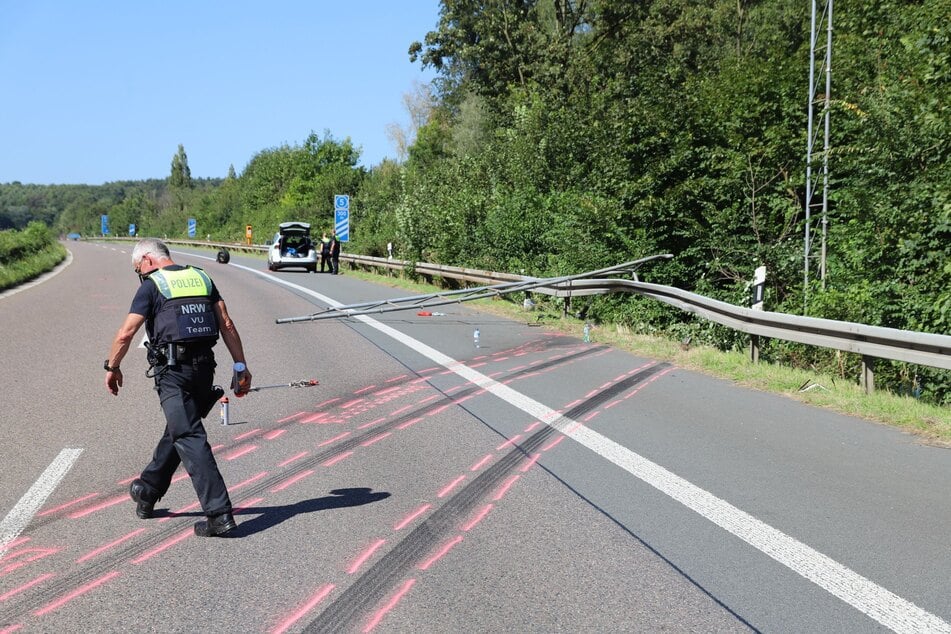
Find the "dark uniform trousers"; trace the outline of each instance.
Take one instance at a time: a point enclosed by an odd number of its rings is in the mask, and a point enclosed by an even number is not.
[[[150,488],[155,501],[165,496],[174,473],[181,463],[189,475],[205,515],[212,516],[233,511],[227,489],[211,450],[201,418],[211,405],[215,363],[211,351],[196,360],[184,360],[155,376],[156,387],[166,419],[166,430],[155,449],[151,462],[141,474],[141,478]]]

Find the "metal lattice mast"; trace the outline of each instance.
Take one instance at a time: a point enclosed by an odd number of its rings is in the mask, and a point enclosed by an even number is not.
[[[822,14],[817,16],[818,0],[812,0],[810,31],[809,95],[808,108],[806,170],[805,232],[804,245],[804,314],[808,312],[808,295],[812,241],[812,211],[816,206],[821,208],[821,244],[819,270],[823,288],[825,287],[826,269],[826,245],[828,225],[828,194],[830,138],[831,60],[832,52],[832,22],[833,0],[825,0]],[[817,129],[817,119],[815,109],[817,102],[817,87],[824,74],[825,92],[822,97],[823,107],[820,115],[824,132],[823,137],[821,180],[821,202],[815,202],[815,185],[813,173],[813,166],[817,159],[815,148]],[[816,67],[816,59],[821,53],[824,57],[824,63],[817,78]],[[826,32],[826,42],[824,48],[819,43],[819,36],[824,24]]]

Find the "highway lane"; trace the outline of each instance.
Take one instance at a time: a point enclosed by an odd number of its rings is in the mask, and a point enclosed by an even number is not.
[[[239,324],[259,384],[317,377],[319,388],[261,392],[233,404],[234,427],[207,426],[241,514],[237,539],[203,541],[189,536],[195,497],[186,479],[176,484],[161,504],[177,514],[141,523],[124,497],[124,484],[143,466],[160,431],[160,413],[135,353],[124,362],[127,384],[117,399],[106,394],[99,365],[136,285],[126,247],[71,243],[75,258],[68,270],[34,289],[0,300],[0,381],[16,388],[2,393],[0,512],[6,513],[63,447],[82,447],[84,452],[42,510],[0,562],[0,626],[29,631],[69,629],[182,631],[203,624],[251,631],[416,630],[428,631],[807,630],[872,631],[901,623],[945,626],[951,610],[942,585],[951,561],[939,528],[951,520],[942,487],[951,469],[947,453],[877,425],[834,415],[658,363],[459,307],[438,318],[393,313],[368,323],[355,320],[275,326],[274,317],[307,314],[322,297],[346,303],[406,293],[340,276],[264,273],[262,261],[235,256],[228,267],[181,255],[211,270]],[[651,461],[778,532],[758,546],[788,548],[793,540],[831,558],[838,565],[873,582],[870,603],[850,604],[829,592],[829,570],[820,566],[812,582],[726,529],[621,467],[585,445],[579,431],[570,439],[530,414],[531,403],[560,411],[587,430]],[[715,521],[722,508],[696,493]],[[482,331],[483,348],[472,348],[473,327]],[[513,404],[498,385],[524,397]]]

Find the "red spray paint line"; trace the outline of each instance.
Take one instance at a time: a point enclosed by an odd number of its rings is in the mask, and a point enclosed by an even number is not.
[[[404,430],[412,425],[421,421],[423,417],[418,417],[411,420],[405,422],[397,426],[397,429]]]
[[[376,387],[375,383],[374,385],[370,385],[361,389],[357,390],[352,393],[355,395],[361,395],[365,393],[370,391]]]
[[[26,536],[22,536],[8,544],[6,548],[11,549],[30,541],[31,538]],[[0,557],[0,562],[1,562],[7,557]]]
[[[309,454],[309,451],[304,451],[288,458],[277,465],[280,467],[288,466],[287,465],[300,459]]]
[[[353,451],[348,451],[340,455],[330,459],[322,463],[322,466],[328,467],[333,465],[349,457],[353,454]]]
[[[282,423],[304,416],[309,412],[302,411],[286,417],[278,420],[277,423]]]
[[[390,383],[402,380],[407,378],[410,376],[407,374],[403,374],[386,380],[385,383]]]
[[[509,446],[513,446],[522,438],[522,434],[518,434],[509,439],[508,439],[496,448],[496,451],[498,451]]]
[[[542,451],[547,451],[552,449],[564,440],[565,436],[560,436],[554,440],[544,447],[543,446]]]
[[[233,441],[239,441],[257,434],[261,432],[260,428],[254,429],[244,433],[235,437],[234,437]]]
[[[428,502],[410,514],[394,526],[394,530],[399,531],[431,508],[433,507]]]
[[[466,479],[466,475],[461,475],[451,482],[445,487],[437,493],[437,497],[441,498],[447,495],[454,488],[461,482]]]
[[[510,476],[493,497],[491,501],[499,501],[506,493],[509,489],[521,476],[516,474],[517,475]]]
[[[359,426],[358,429],[363,429],[374,426],[375,425],[387,419],[385,418],[387,417],[380,417],[368,423]]]
[[[229,490],[233,492],[258,480],[268,475],[268,471],[264,471],[259,473],[244,481],[236,485],[229,487]]]
[[[386,432],[365,441],[361,443],[360,442],[361,446],[367,447],[379,441],[384,439],[392,434],[392,432]]]
[[[191,527],[176,536],[160,544],[156,547],[139,556],[138,558],[132,560],[132,564],[139,564],[168,549],[174,545],[186,539],[194,534],[194,529]]]
[[[293,484],[305,478],[314,473],[314,469],[311,469],[286,480],[280,484],[274,487],[269,490],[271,492],[277,492],[283,490],[287,488]]]
[[[468,532],[484,519],[490,511],[494,508],[494,504],[488,504],[481,509],[469,522],[462,527],[462,531]]]
[[[102,546],[84,555],[76,560],[76,563],[81,563],[90,559],[128,540],[145,531],[145,528],[140,528],[120,538]]]
[[[21,622],[20,624],[16,624],[5,628],[0,630],[0,634],[11,634],[19,630],[24,626]]]
[[[380,623],[387,613],[391,611],[399,602],[402,598],[412,587],[415,583],[417,579],[408,579],[401,587],[398,591],[381,609],[377,611],[362,631],[365,634],[367,634],[375,628]]]
[[[28,582],[1,595],[0,596],[0,603],[19,593],[29,589],[55,576],[55,573],[46,573]],[[1,633],[5,630],[0,630]]]
[[[519,468],[519,472],[526,472],[537,462],[540,457],[541,453],[534,453],[528,461]]]
[[[236,459],[251,452],[252,452],[258,448],[256,445],[247,445],[247,446],[240,448],[229,454],[225,456],[225,460],[231,461]]]
[[[338,398],[333,398],[325,401],[317,405],[316,405],[314,409],[321,409],[321,408],[338,401],[342,399]]]
[[[179,517],[189,512],[196,510],[200,508],[200,502],[197,501],[190,504],[175,511],[171,511],[168,516],[160,518],[158,522],[163,523],[175,518]]]
[[[51,514],[81,503],[98,495],[97,493],[92,493],[87,495],[65,503],[53,508],[49,509],[38,514],[39,516],[43,516]]]
[[[363,402],[364,400],[363,398],[359,398],[347,402],[339,406],[342,409],[347,409],[352,407],[358,404]]]
[[[402,413],[411,409],[416,406],[415,404],[411,404],[394,411],[389,414],[389,417],[395,417]]]
[[[37,610],[32,613],[36,616],[41,616],[55,610],[76,598],[106,583],[120,574],[118,571],[113,571],[76,589],[64,596],[56,600]]]
[[[266,433],[263,437],[268,440],[273,440],[283,434],[286,433],[287,429],[279,429]]]
[[[470,468],[470,471],[476,471],[480,469],[487,463],[492,459],[493,455],[491,454],[487,454]]]
[[[120,496],[111,498],[97,505],[78,511],[72,513],[67,516],[71,519],[77,519],[98,511],[123,502],[130,501],[129,496],[124,494]]]
[[[386,540],[384,539],[379,539],[369,546],[346,570],[349,574],[353,574],[381,547],[385,544]]]
[[[14,553],[10,553],[2,559],[3,562],[13,561],[15,559],[20,559],[15,563],[11,563],[0,569],[0,577],[8,574],[33,562],[60,552],[61,549],[53,548],[46,548],[32,547]]]
[[[273,634],[282,634],[288,630],[294,624],[309,612],[332,592],[336,587],[332,584],[326,584],[319,589],[315,595],[296,611],[289,616],[270,632]]]
[[[454,538],[445,544],[429,559],[418,566],[419,570],[426,570],[444,556],[455,546],[463,540],[463,536],[459,535]]]
[[[350,434],[350,432],[344,432],[340,434],[317,445],[318,447],[322,447],[333,443],[344,438]]]

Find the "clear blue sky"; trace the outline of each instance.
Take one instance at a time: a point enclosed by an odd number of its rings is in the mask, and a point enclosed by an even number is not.
[[[225,177],[230,164],[240,173],[256,152],[285,144],[301,144],[312,131],[322,136],[326,129],[338,141],[348,137],[362,149],[361,164],[370,167],[397,153],[385,133],[390,122],[407,127],[409,119],[402,100],[415,81],[428,83],[435,75],[408,60],[407,47],[435,28],[439,15],[439,0],[391,2],[383,0],[205,1],[164,0],[160,2],[37,0],[0,0],[0,183],[85,184],[167,177],[179,143],[184,146],[193,177]]]

